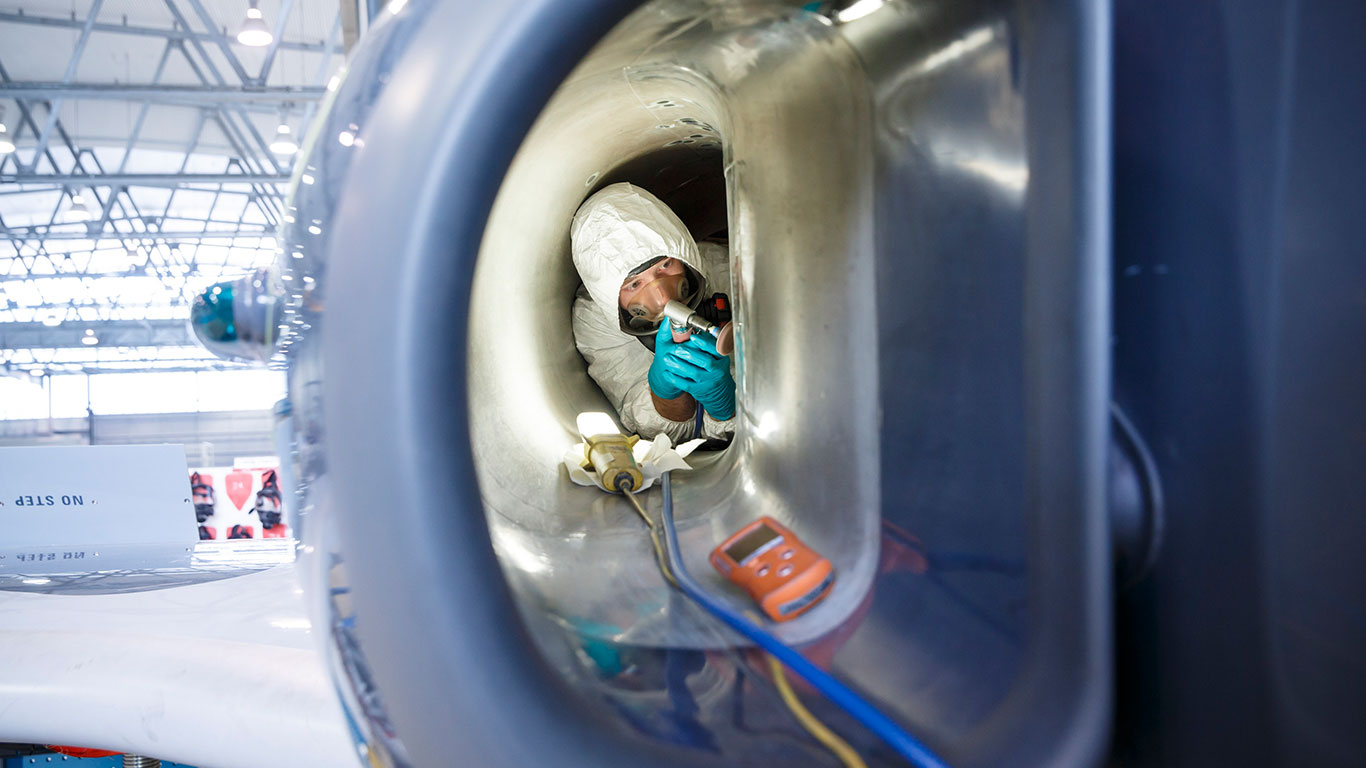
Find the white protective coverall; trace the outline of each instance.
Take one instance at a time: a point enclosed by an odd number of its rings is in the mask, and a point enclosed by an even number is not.
[[[626,429],[648,439],[665,432],[676,444],[693,437],[694,419],[679,423],[664,418],[655,409],[646,379],[655,355],[635,337],[622,330],[618,298],[622,283],[632,270],[658,256],[666,255],[682,261],[706,279],[705,297],[716,293],[731,294],[727,249],[717,244],[695,242],[683,222],[663,203],[647,191],[623,182],[603,188],[582,204],[571,225],[572,257],[583,282],[572,308],[572,322],[577,348],[588,363],[588,372],[617,411]],[[732,421],[718,421],[706,414],[702,436],[719,439],[733,431]]]

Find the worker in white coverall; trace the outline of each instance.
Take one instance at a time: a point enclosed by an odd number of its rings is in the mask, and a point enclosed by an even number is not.
[[[573,330],[579,351],[588,363],[588,372],[617,411],[625,428],[649,439],[664,432],[676,443],[696,436],[724,440],[730,436],[735,408],[735,386],[729,357],[717,354],[714,339],[701,333],[684,342],[677,343],[663,314],[665,301],[679,300],[715,322],[718,311],[728,320],[730,280],[727,249],[714,243],[695,243],[683,222],[663,203],[647,191],[623,182],[604,187],[581,205],[571,225],[572,256],[583,283],[573,307]],[[701,431],[697,433],[699,407],[702,411]]]

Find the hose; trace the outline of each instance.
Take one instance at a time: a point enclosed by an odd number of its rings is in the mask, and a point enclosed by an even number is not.
[[[664,473],[662,480],[663,503],[662,516],[668,558],[673,564],[673,575],[682,591],[723,622],[780,661],[837,706],[861,723],[909,761],[922,768],[948,768],[946,763],[894,721],[835,678],[784,644],[771,634],[705,591],[688,573],[682,557],[674,522],[670,473]]]
[[[789,684],[782,666],[771,654],[764,654],[772,677],[784,703],[807,732],[836,756],[846,768],[866,768],[866,764],[852,747],[817,718],[806,708]],[[631,482],[628,476],[617,481],[617,490],[625,496],[649,530],[659,568],[666,580],[676,589],[683,590],[670,568],[669,559],[660,541],[658,528],[629,489],[623,487]]]
[[[647,514],[632,492],[623,488],[623,482],[619,480],[617,484],[618,491],[627,498],[634,510],[647,526],[655,553],[658,566],[662,574],[672,587],[682,590],[673,573],[669,564],[668,558],[660,539],[658,528]]]
[[[784,668],[778,660],[770,654],[765,653],[764,656],[772,678],[784,703],[803,727],[814,738],[833,753],[846,768],[866,768],[865,762],[851,745],[828,727],[807,709],[788,682]]]

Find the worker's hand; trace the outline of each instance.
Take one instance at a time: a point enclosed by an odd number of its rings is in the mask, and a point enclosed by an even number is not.
[[[735,385],[730,373],[730,359],[716,352],[715,341],[705,334],[694,334],[684,343],[675,343],[666,321],[657,334],[655,356],[649,375],[651,388],[658,396],[667,397],[655,387],[657,377],[662,385],[676,387],[674,397],[684,392],[688,393],[716,419],[726,421],[734,415]]]
[[[647,376],[650,390],[658,397],[664,400],[673,400],[685,394],[684,379],[666,366],[665,361],[673,355],[674,349],[680,345],[673,340],[669,322],[666,320],[661,322],[655,338],[655,355]]]
[[[648,373],[648,382],[655,411],[662,417],[671,421],[682,422],[691,421],[697,412],[697,402],[684,390],[684,385],[688,383],[668,368],[664,361],[670,358],[677,344],[673,340],[669,325],[666,320],[661,326],[656,336],[655,355]]]

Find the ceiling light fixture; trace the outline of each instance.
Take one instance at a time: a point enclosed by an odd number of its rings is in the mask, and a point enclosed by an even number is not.
[[[7,128],[3,120],[4,116],[4,109],[0,106],[0,155],[4,155],[9,154],[15,151],[15,146],[10,138]]]
[[[71,193],[71,204],[69,209],[69,213],[72,219],[76,221],[90,221],[95,215],[79,191]]]
[[[280,123],[277,127],[275,137],[269,145],[271,152],[278,155],[292,155],[298,152],[298,144],[293,140],[290,127],[282,118]]]
[[[263,20],[263,16],[257,5],[257,0],[250,0],[249,6],[243,25],[236,38],[240,44],[251,47],[263,47],[268,45],[274,40],[273,35]]]

